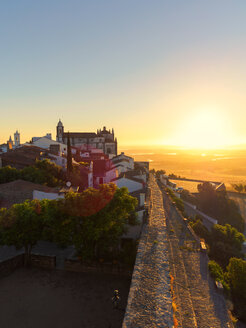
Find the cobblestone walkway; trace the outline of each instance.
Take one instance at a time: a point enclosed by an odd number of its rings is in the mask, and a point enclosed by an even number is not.
[[[170,201],[168,196],[163,191],[165,213],[167,218],[167,227],[169,243],[170,269],[174,280],[175,302],[177,305],[177,311],[175,314],[178,321],[178,327],[187,328],[232,328],[233,326],[227,312],[224,298],[215,288],[213,280],[210,278],[208,270],[208,258],[206,254],[200,252],[199,246],[190,233],[175,207]]]
[[[166,226],[161,192],[153,177],[151,175],[149,184],[151,191],[151,208],[149,220],[149,224],[143,230],[135,265],[125,318],[123,323],[123,327],[152,327],[170,328],[173,326],[172,309],[172,298],[170,290],[170,282],[167,239],[166,232]]]

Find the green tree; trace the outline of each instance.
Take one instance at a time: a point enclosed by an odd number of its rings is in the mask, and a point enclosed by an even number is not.
[[[237,317],[243,321],[246,322],[246,261],[241,259],[233,258],[231,258],[229,264],[227,268],[228,271],[227,275],[231,286],[231,290],[232,298],[234,306],[234,312]]]
[[[36,200],[31,201],[26,201],[21,204],[16,204],[12,206],[9,210],[5,209],[0,209],[0,241],[1,245],[14,245],[18,249],[24,248],[25,252],[25,264],[31,263],[30,262],[31,251],[33,247],[42,236],[43,224],[41,213],[41,209],[40,202]]]
[[[8,166],[0,168],[0,184],[2,183],[6,183],[20,179],[20,171],[15,168],[9,167],[11,166]]]
[[[26,201],[22,204],[17,204],[8,209],[0,209],[0,244],[5,245],[13,245],[18,249],[24,247],[26,263],[30,261],[31,250],[38,240],[47,240],[55,242],[60,246],[75,245],[78,254],[85,260],[90,260],[116,249],[119,243],[119,239],[126,230],[127,224],[134,225],[138,223],[134,214],[137,203],[137,199],[129,195],[127,188],[118,189],[115,184],[102,185],[97,189],[90,188],[80,193],[70,193],[66,195],[65,199],[56,200],[30,201]]]
[[[73,232],[72,239],[79,255],[85,260],[89,260],[99,256],[116,246],[118,244],[120,236],[126,231],[126,223],[136,224],[136,221],[132,222],[132,218],[131,213],[134,212],[137,204],[137,199],[130,196],[127,189],[125,188],[118,189],[113,183],[108,185],[100,185],[99,190],[91,188],[84,191],[80,194],[74,194],[72,193],[66,196],[66,208],[71,214],[73,222]]]
[[[235,190],[240,193],[244,191],[245,187],[245,186],[242,185],[244,184],[234,184],[232,185]]]
[[[204,238],[207,243],[211,240],[210,234],[208,230],[202,223],[200,219],[197,220],[197,221],[192,224],[191,222],[191,225],[192,227],[195,232],[199,237]]]
[[[235,258],[231,258],[229,264],[227,268],[229,278],[231,285],[232,290],[236,296],[238,296],[245,299],[246,302],[246,261],[242,259]]]
[[[46,184],[47,180],[43,171],[40,170],[34,166],[28,166],[21,170],[20,175],[21,179],[35,183],[40,184]]]
[[[46,159],[41,161],[37,160],[35,164],[24,168],[22,170],[18,170],[15,168],[9,167],[4,167],[0,169],[0,183],[5,183],[13,181],[19,179],[21,179],[35,183],[49,185],[47,186],[53,187],[64,184],[65,177],[61,167],[57,165]]]
[[[214,225],[211,231],[210,254],[211,257],[213,258],[225,268],[228,264],[231,257],[235,257],[239,258],[243,256],[242,253],[242,245],[245,240],[244,235],[237,230],[233,227],[228,224],[224,226],[218,225]]]
[[[232,200],[227,197],[226,191],[221,191],[217,192],[212,184],[208,182],[198,185],[198,190],[199,192],[197,197],[198,201],[198,206],[202,211],[218,220],[219,224],[223,225],[228,224],[234,227],[241,232],[245,231],[244,230],[244,221],[239,211],[237,204]]]
[[[209,261],[208,266],[211,276],[216,280],[221,282],[223,285],[223,286],[227,292],[228,294],[230,290],[230,286],[227,280],[227,274],[224,272],[222,268],[217,262],[213,261]]]
[[[49,185],[47,186],[53,187],[64,184],[63,183],[64,177],[63,171],[62,173],[62,168],[49,160],[46,159],[41,161],[39,160],[36,161],[35,165],[26,167],[20,171],[20,175],[23,180],[29,181],[35,183]]]
[[[47,199],[41,201],[41,205],[43,222],[44,226],[42,238],[49,241],[56,243],[59,247],[64,247],[72,245],[72,230],[73,228],[71,215],[66,208],[65,199],[53,200],[45,200]]]
[[[183,189],[180,194],[181,194],[181,198],[185,201],[190,203],[194,205],[198,205],[198,202],[196,197],[187,190],[185,189]]]
[[[210,272],[212,277],[217,280],[223,282],[224,278],[224,273],[222,268],[221,267],[217,262],[213,261],[209,261],[208,265],[209,269]]]
[[[165,174],[167,172],[165,170],[161,169],[162,170],[157,170],[155,173],[157,178],[160,178],[160,176]]]

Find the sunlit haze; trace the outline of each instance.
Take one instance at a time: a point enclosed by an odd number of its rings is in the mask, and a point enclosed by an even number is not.
[[[4,143],[17,128],[21,133],[21,142],[28,141],[34,136],[43,136],[49,131],[55,139],[55,127],[60,117],[66,130],[95,132],[100,127],[114,128],[120,147],[127,146],[173,145],[183,147],[204,149],[209,148],[217,148],[246,143],[246,22],[245,18],[246,6],[245,0],[201,1],[194,0],[184,1],[149,1],[145,0],[133,1],[98,1],[56,0],[48,1],[15,0],[2,2],[0,7],[1,65],[0,88],[0,107],[1,111],[0,130],[0,143]]]

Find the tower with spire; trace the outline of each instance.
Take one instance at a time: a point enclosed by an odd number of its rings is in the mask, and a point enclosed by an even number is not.
[[[9,150],[13,149],[13,141],[10,135],[8,142],[7,140],[7,149]]]
[[[16,132],[14,134],[14,140],[15,148],[20,146],[20,134],[17,129]]]
[[[56,141],[60,142],[61,144],[63,141],[63,139],[64,127],[60,119],[59,120],[59,121],[56,128],[57,133],[56,136]]]

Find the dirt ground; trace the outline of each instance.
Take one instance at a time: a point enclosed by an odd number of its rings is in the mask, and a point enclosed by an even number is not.
[[[33,268],[29,269],[22,268],[17,270],[10,275],[0,279],[0,328],[52,328],[56,327],[63,328],[116,328],[121,327],[124,315],[130,284],[130,278],[119,276],[106,274],[84,273],[77,273],[61,271],[50,271]],[[119,309],[113,309],[111,299],[114,289],[120,290],[121,301]]]

